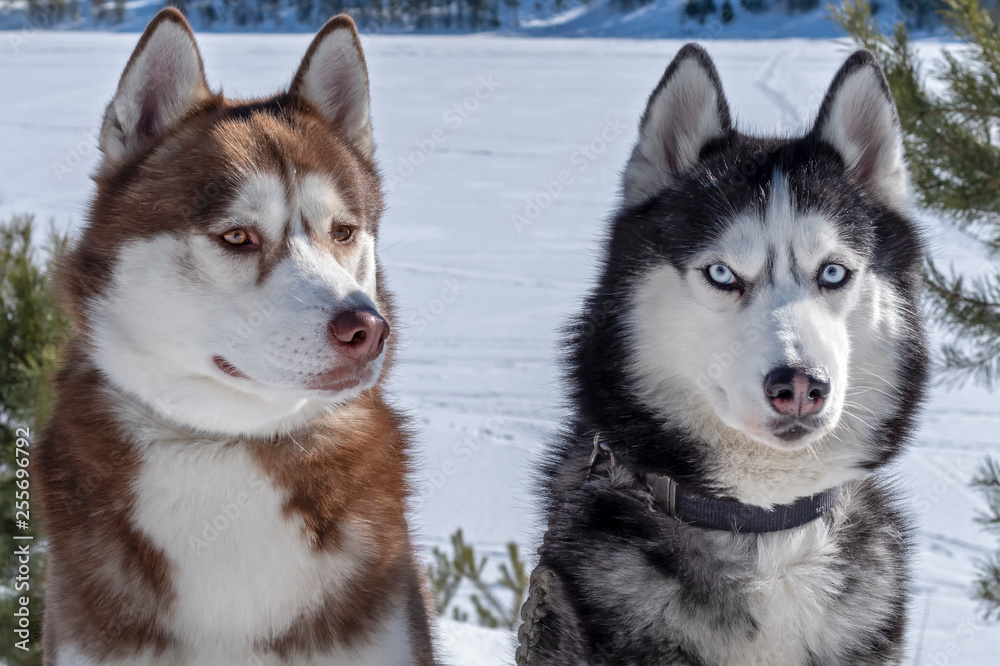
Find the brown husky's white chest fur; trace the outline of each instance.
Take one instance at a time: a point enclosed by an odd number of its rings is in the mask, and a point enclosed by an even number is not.
[[[367,74],[354,25],[347,17],[332,19],[315,39],[288,91],[263,100],[232,101],[209,91],[193,36],[179,13],[165,9],[147,28],[107,109],[101,137],[102,161],[90,222],[61,267],[61,292],[78,326],[57,381],[57,406],[36,458],[51,551],[43,645],[46,664],[433,664],[426,609],[405,516],[408,435],[404,420],[383,401],[379,380],[387,365],[391,303],[380,283],[374,247],[382,202],[369,121]]]

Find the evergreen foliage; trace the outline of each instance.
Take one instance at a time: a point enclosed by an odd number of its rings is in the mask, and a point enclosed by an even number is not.
[[[12,220],[0,223],[0,338],[4,341],[0,348],[0,517],[5,543],[12,545],[4,556],[0,589],[0,632],[5,638],[0,648],[0,659],[11,666],[37,663],[42,611],[41,585],[44,578],[44,547],[37,529],[37,501],[32,490],[30,461],[31,447],[15,446],[25,427],[30,430],[29,442],[35,442],[46,420],[53,401],[51,378],[56,368],[58,349],[70,330],[69,321],[54,302],[46,277],[48,264],[65,248],[66,238],[52,232],[41,254],[34,241],[33,219],[29,216],[15,216]],[[24,651],[15,647],[14,620],[21,596],[30,597],[31,650]],[[19,564],[11,555],[13,547],[26,543],[31,548],[30,577],[19,582],[31,585],[27,591],[15,589]],[[27,508],[18,501],[27,502],[30,520],[28,529],[19,528],[15,521],[17,511]],[[30,541],[14,540],[14,535],[34,537]],[[28,459],[28,468],[18,465],[18,459]]]
[[[721,22],[725,25],[731,24],[735,19],[734,10],[730,0],[724,0],[722,7],[720,16]]]
[[[998,537],[998,549],[980,565],[980,570],[975,589],[976,596],[982,601],[986,618],[993,620],[1000,620],[1000,463],[988,456],[981,466],[978,474],[972,485],[980,491],[987,503],[987,512],[977,518],[984,528]]]
[[[520,24],[519,19],[519,11],[521,3],[521,0],[504,0],[504,4],[513,12],[513,27],[517,28]]]
[[[717,11],[717,7],[714,0],[686,0],[683,11],[685,17],[697,20],[699,24],[703,25],[709,16]]]
[[[890,37],[881,31],[864,0],[848,0],[833,16],[860,45],[873,50],[884,68],[899,110],[914,187],[923,206],[940,213],[982,242],[985,252],[996,260],[1000,251],[1000,39],[996,10],[983,7],[975,0],[948,0],[944,18],[962,44],[961,49],[947,50],[931,72],[943,85],[942,90],[930,90],[904,24],[898,23]],[[986,277],[969,279],[931,264],[928,270],[932,311],[951,335],[942,353],[943,378],[957,386],[970,378],[991,389],[1000,378],[1000,269]]]
[[[435,594],[435,604],[438,614],[445,614],[450,606],[453,619],[465,622],[469,621],[469,613],[452,603],[463,581],[467,581],[476,590],[469,597],[477,616],[478,624],[484,627],[514,629],[518,626],[520,609],[526,597],[529,579],[527,567],[520,557],[516,542],[507,543],[507,560],[499,564],[499,578],[490,584],[483,578],[490,560],[485,556],[477,557],[473,546],[465,542],[463,533],[460,528],[451,537],[452,553],[448,554],[438,548],[433,549],[433,563],[429,565],[427,574]],[[511,602],[505,603],[504,598],[509,598]]]
[[[820,3],[819,0],[787,0],[786,5],[788,13],[791,14],[802,13],[814,10],[819,7]]]
[[[888,35],[874,19],[866,0],[847,0],[832,16],[858,43],[874,52],[883,66],[898,107],[915,190],[922,204],[952,222],[978,241],[994,267],[984,275],[970,278],[950,269],[946,271],[929,262],[927,276],[930,311],[949,336],[941,352],[941,374],[946,383],[955,386],[971,380],[993,390],[1000,381],[1000,36],[997,5],[985,6],[977,0],[944,0],[943,18],[961,44],[959,48],[947,50],[929,72],[939,85],[931,89],[903,22],[899,21]],[[1000,466],[991,458],[987,458],[973,484],[986,498],[988,512],[979,518],[987,530],[1000,533]],[[988,617],[1000,620],[1000,549],[982,565],[976,591]]]

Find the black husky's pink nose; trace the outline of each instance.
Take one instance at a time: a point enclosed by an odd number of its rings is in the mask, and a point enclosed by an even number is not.
[[[821,370],[807,370],[789,367],[779,367],[769,372],[764,381],[764,391],[770,400],[775,410],[781,414],[800,417],[817,414],[822,410],[826,399],[830,395],[831,387],[827,374]]]
[[[366,362],[377,358],[384,348],[384,343],[390,333],[390,326],[376,311],[366,308],[345,310],[337,313],[328,325],[329,336],[335,348],[350,358],[362,362]]]

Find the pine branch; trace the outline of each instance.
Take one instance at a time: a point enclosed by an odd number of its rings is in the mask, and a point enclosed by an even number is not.
[[[945,149],[954,156],[956,161],[967,166],[973,172],[981,177],[993,186],[996,190],[997,195],[1000,196],[1000,180],[985,170],[969,159],[966,153],[960,150],[942,136],[938,135],[934,140],[937,145]]]
[[[435,547],[432,552],[435,562],[427,567],[427,574],[435,599],[435,610],[439,615],[444,613],[452,601],[462,580],[462,576],[453,567],[448,556],[439,549]]]
[[[508,558],[511,565],[509,569],[506,563],[501,563],[500,567],[501,577],[499,584],[507,589],[513,594],[513,599],[507,619],[507,626],[513,629],[519,623],[519,613],[527,593],[529,581],[529,577],[525,563],[520,559],[517,543],[512,541],[507,544]]]
[[[986,111],[977,109],[963,108],[956,108],[942,107],[940,108],[923,110],[917,113],[918,118],[923,118],[929,116],[940,114],[956,114],[970,116],[979,116],[1000,119],[1000,112]]]
[[[482,604],[476,595],[472,595],[472,601],[480,618],[480,623],[486,626],[496,626],[496,615],[505,615],[503,606],[490,589],[487,583],[481,578],[489,559],[484,556],[478,560],[472,545],[464,543],[464,538],[461,528],[452,535],[452,543],[454,551],[454,567],[457,574],[466,579],[478,590],[486,604]]]
[[[490,628],[497,628],[500,624],[498,620],[491,609],[487,608],[482,604],[476,594],[471,595],[471,600],[478,616],[480,625]]]
[[[990,390],[1000,378],[1000,274],[988,278],[981,278],[968,285],[963,277],[953,274],[946,276],[937,269],[933,262],[928,262],[927,276],[929,313],[943,325],[952,339],[942,347],[942,377],[950,386],[961,386],[970,377]]]
[[[983,605],[985,619],[995,621],[1000,620],[1000,556],[993,555],[979,565],[978,570],[979,574],[975,586],[975,595]]]
[[[527,567],[521,559],[515,541],[507,544],[508,562],[499,564],[500,579],[492,585],[482,578],[489,560],[486,556],[478,558],[472,545],[465,542],[463,533],[460,528],[451,537],[452,552],[450,556],[436,547],[432,552],[434,561],[427,569],[427,575],[435,595],[435,607],[439,615],[447,612],[462,581],[467,580],[477,591],[469,596],[479,623],[485,627],[515,629],[519,622],[519,611],[527,593],[528,583]],[[512,604],[506,605],[498,597],[493,589],[498,586],[507,590],[512,594]],[[468,614],[453,606],[452,613],[455,620],[468,621]]]
[[[977,516],[977,520],[993,533],[1000,533],[1000,462],[988,456],[983,462],[971,483],[972,487],[980,491],[987,503],[988,509],[987,513]],[[983,604],[986,618],[1000,620],[1000,551],[979,564],[979,574],[976,582],[975,595]]]
[[[987,503],[988,511],[977,516],[976,520],[990,530],[996,531],[1000,529],[1000,463],[989,455],[981,464],[977,473],[970,485],[979,490]]]

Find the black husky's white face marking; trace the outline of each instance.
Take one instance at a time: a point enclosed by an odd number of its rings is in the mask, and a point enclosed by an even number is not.
[[[877,323],[888,341],[893,339],[901,322],[892,321],[894,310],[883,305],[893,300],[890,290],[873,277],[869,268],[870,256],[845,242],[836,222],[822,212],[798,212],[784,174],[774,173],[767,204],[761,211],[736,213],[713,241],[678,268],[668,262],[652,272],[636,289],[631,322],[636,340],[635,373],[644,391],[672,413],[690,414],[698,430],[713,422],[712,414],[728,426],[779,449],[802,448],[834,430],[839,424],[852,374],[852,344],[882,346],[871,328]]]
[[[606,271],[591,307],[611,322],[578,342],[588,370],[579,381],[627,382],[635,399],[669,429],[712,446],[714,453],[675,451],[707,460],[699,478],[691,467],[689,480],[708,483],[745,498],[793,497],[836,484],[893,455],[901,435],[885,436],[890,421],[901,434],[923,391],[923,335],[914,313],[921,251],[918,234],[906,215],[909,199],[900,130],[886,82],[872,55],[862,51],[851,57],[833,80],[812,131],[802,138],[762,140],[734,130],[726,99],[711,59],[698,47],[685,47],[670,66],[650,98],[623,181],[624,208],[614,221]],[[621,359],[621,379],[613,366],[592,366],[611,354]],[[654,452],[632,451],[647,466],[658,466]],[[595,403],[596,412],[612,411]]]

